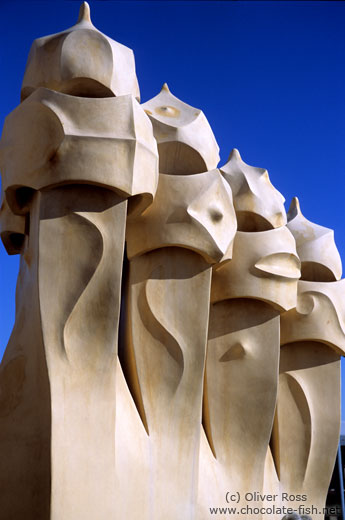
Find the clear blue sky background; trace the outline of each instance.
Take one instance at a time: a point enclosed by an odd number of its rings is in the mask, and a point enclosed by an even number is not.
[[[238,147],[245,161],[253,165],[268,168],[272,182],[285,196],[288,206],[293,195],[299,196],[303,212],[307,218],[335,230],[336,242],[345,264],[345,153],[345,2],[310,1],[188,1],[105,1],[90,1],[93,24],[103,32],[134,50],[142,101],[146,101],[158,93],[163,83],[167,81],[173,93],[186,102],[204,111],[213,129],[221,150],[221,165],[225,162],[231,149]],[[0,1],[1,30],[0,35],[0,125],[8,113],[19,103],[20,88],[29,49],[34,38],[60,31],[74,24],[78,15],[79,1]],[[0,245],[0,358],[5,347],[13,325],[15,285],[18,267],[18,257],[8,257]]]

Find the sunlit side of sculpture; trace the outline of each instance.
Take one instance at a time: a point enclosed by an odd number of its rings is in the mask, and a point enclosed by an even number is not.
[[[341,262],[332,231],[303,218],[296,198],[286,216],[283,197],[271,184],[267,170],[246,164],[234,148],[227,163],[218,169],[219,149],[213,132],[203,112],[179,100],[164,83],[160,93],[140,106],[133,51],[102,34],[92,25],[88,4],[83,2],[77,24],[63,32],[35,40],[30,51],[18,107],[6,117],[0,144],[1,193],[0,236],[8,254],[21,254],[16,296],[16,321],[0,369],[0,520],[102,520],[132,518],[139,520],[207,520],[212,507],[227,507],[226,494],[230,489],[239,495],[238,509],[247,507],[246,493],[276,494],[275,506],[282,505],[282,493],[307,495],[304,505],[323,508],[336,455],[340,421],[340,358],[345,348],[344,282],[341,278]],[[235,518],[280,520],[284,514],[241,513]],[[260,498],[250,506],[265,507],[271,504]],[[298,509],[299,501],[288,504]]]

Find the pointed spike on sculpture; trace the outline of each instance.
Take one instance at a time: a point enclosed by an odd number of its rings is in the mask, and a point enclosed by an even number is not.
[[[242,161],[242,158],[238,149],[237,148],[233,148],[230,153],[227,162],[232,161],[230,160],[235,160]]]
[[[298,215],[302,215],[302,213],[300,207],[300,203],[298,197],[293,197],[287,215],[288,222],[290,221]]]
[[[90,12],[90,8],[89,4],[85,1],[83,1],[80,7],[79,14],[78,18],[77,23],[83,22],[87,22],[92,23],[91,18]]]
[[[163,91],[169,92],[170,94],[170,90],[168,84],[165,82],[162,87],[161,89],[161,93]]]

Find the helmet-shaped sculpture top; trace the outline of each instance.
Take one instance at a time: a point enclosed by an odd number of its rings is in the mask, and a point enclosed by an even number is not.
[[[73,95],[85,97],[107,97],[131,94],[139,100],[140,94],[135,69],[134,55],[132,50],[108,37],[95,28],[91,21],[89,5],[85,2],[81,5],[78,21],[74,26],[62,32],[37,39],[33,42],[28,59],[21,90],[22,101],[39,87],[43,87]]]

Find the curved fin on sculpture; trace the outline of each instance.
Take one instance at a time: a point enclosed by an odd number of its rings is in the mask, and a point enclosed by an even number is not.
[[[100,265],[103,253],[103,239],[102,235],[95,225],[84,216],[74,213],[54,215],[54,208],[49,208],[49,201],[43,212],[40,227],[40,240],[42,244],[42,251],[40,257],[44,256],[44,261],[40,262],[39,268],[41,312],[44,337],[47,344],[51,342],[56,343],[57,337],[62,355],[73,358],[78,365],[78,355],[86,356],[82,345],[78,344],[77,348],[70,340],[67,325],[72,319],[79,301]],[[62,277],[58,274],[62,268],[67,275]],[[47,287],[51,287],[50,292],[42,289]]]
[[[280,480],[280,457],[279,434],[279,428],[277,414],[277,410],[275,410],[275,413],[272,428],[270,440],[268,450],[270,450],[274,467],[276,474],[278,480]]]
[[[85,215],[76,214],[73,216],[81,221],[83,229],[87,225],[87,236],[93,235],[92,246],[89,251],[90,255],[88,259],[88,264],[89,269],[85,279],[83,279],[84,286],[80,285],[77,292],[74,294],[74,298],[68,302],[69,309],[69,313],[65,321],[63,333],[64,344],[67,357],[78,358],[78,353],[75,348],[77,344],[70,341],[70,330],[73,325],[73,320],[80,320],[80,316],[78,314],[78,304],[85,294],[89,285],[95,276],[101,264],[103,255],[104,246],[102,234],[100,232],[97,228]],[[80,344],[78,346],[82,348],[79,353],[83,358],[85,355],[84,346]],[[76,280],[78,280],[78,275],[80,272],[77,267],[74,271]],[[69,271],[71,268],[71,262],[68,267]],[[76,250],[78,255],[80,251]],[[80,276],[79,281],[82,281]]]
[[[217,458],[216,451],[214,446],[210,416],[207,383],[207,373],[205,367],[204,380],[203,396],[202,409],[202,424],[209,446],[214,457]]]
[[[160,288],[157,288],[157,283],[159,286],[159,280],[151,280],[159,273],[160,269],[158,266],[151,274],[150,277],[145,283],[145,298],[147,307],[150,312],[150,326],[149,330],[153,337],[160,341],[170,356],[177,364],[181,372],[181,378],[184,368],[184,362],[183,351],[180,345],[183,341],[183,337],[179,338],[178,329],[166,319],[166,310],[161,308],[155,297]]]
[[[126,330],[126,334],[121,351],[119,349],[119,361],[121,365],[128,389],[131,395],[139,416],[147,434],[150,435],[149,429],[140,383],[134,349],[133,348],[133,344],[131,326],[134,324],[130,323]],[[139,295],[138,302],[138,309],[141,316],[145,314],[145,310],[141,307],[146,304],[142,300],[143,298],[144,288],[142,288]]]

